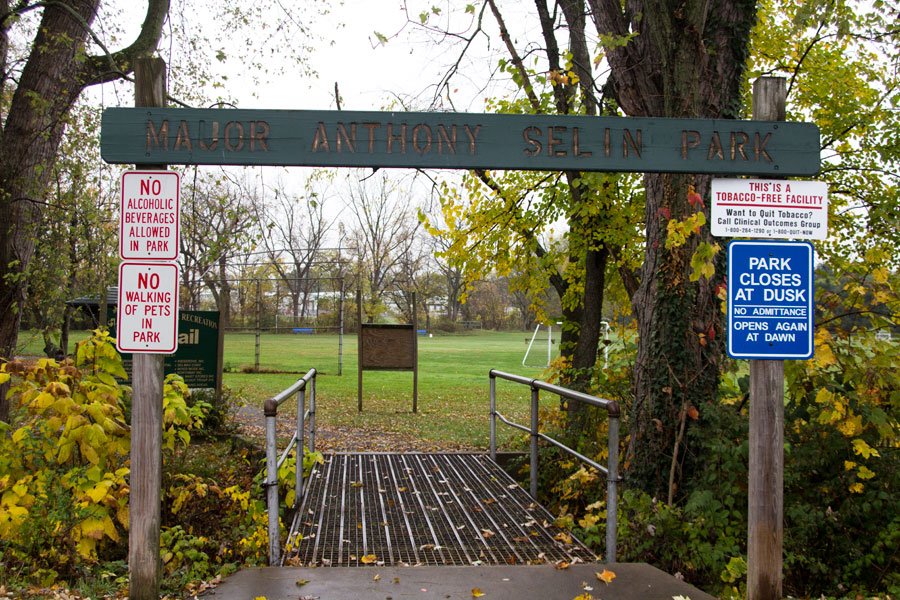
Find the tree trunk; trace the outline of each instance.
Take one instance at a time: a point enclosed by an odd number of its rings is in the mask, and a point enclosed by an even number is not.
[[[661,207],[671,210],[671,218],[681,220],[690,207],[685,198],[689,185],[693,184],[700,195],[707,198],[711,177],[652,173],[645,177],[647,199],[648,245],[642,271],[641,284],[633,303],[640,341],[634,368],[634,399],[630,417],[632,429],[626,456],[632,481],[650,494],[665,498],[669,494],[668,481],[676,435],[687,409],[698,406],[716,398],[720,363],[724,351],[721,314],[714,289],[723,279],[725,269],[724,250],[718,256],[716,274],[711,280],[690,281],[692,255],[701,241],[711,242],[708,228],[703,229],[700,236],[692,236],[684,245],[666,249],[664,236],[667,219],[658,215]],[[682,437],[677,480],[690,475],[692,454],[683,450],[688,438]]]
[[[706,201],[711,177],[667,174],[648,174],[644,177],[646,192],[646,247],[639,288],[632,301],[639,334],[638,351],[635,365],[633,406],[628,409],[631,429],[626,456],[626,475],[632,484],[658,497],[669,497],[668,477],[676,432],[690,405],[699,408],[716,398],[720,363],[724,354],[723,325],[714,290],[723,279],[725,268],[724,249],[717,254],[715,277],[692,282],[690,260],[699,242],[712,242],[707,226],[682,245],[666,249],[668,219],[680,220],[699,209],[686,201],[690,184]],[[617,0],[588,0],[598,32],[613,40],[637,33],[627,44],[611,44],[606,47],[616,99],[627,115],[684,118],[736,118],[739,112],[743,71],[748,54],[750,31],[756,19],[756,0],[688,0],[674,4],[665,0],[626,0],[624,6]],[[686,457],[674,481],[689,479],[691,451],[682,446],[678,456]],[[710,209],[703,207],[708,222]]]
[[[83,82],[72,75],[81,72],[84,41],[87,35],[85,28],[64,9],[50,6],[45,9],[28,59],[23,70],[11,102],[3,128],[0,150],[0,210],[4,223],[0,228],[0,316],[0,357],[13,359],[20,322],[27,291],[26,270],[34,252],[34,228],[40,216],[43,197],[51,178],[56,155],[64,130],[64,119],[82,89]],[[84,22],[90,24],[95,16],[99,0],[67,2]],[[9,422],[9,404],[5,394],[9,386],[0,386],[0,421]]]
[[[159,39],[163,22],[168,12],[168,0],[148,0],[146,18],[134,43],[111,57],[91,57],[84,54],[84,44],[100,0],[61,0],[46,4],[26,62],[15,88],[2,129],[0,144],[0,213],[3,217],[0,235],[0,357],[12,358],[16,346],[19,326],[27,290],[26,271],[34,250],[34,226],[38,221],[69,111],[85,86],[120,78],[123,73],[131,72],[132,58],[153,52]],[[7,76],[8,29],[15,18],[4,10],[0,46],[3,77]],[[0,420],[9,421],[8,384],[0,385]],[[17,8],[27,7],[28,2],[19,2]],[[1,6],[6,9],[10,4],[5,0]],[[2,82],[7,87],[11,82],[5,78]],[[110,70],[110,59],[116,67]]]

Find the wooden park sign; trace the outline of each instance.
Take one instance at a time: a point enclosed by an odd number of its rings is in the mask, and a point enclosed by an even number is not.
[[[417,382],[418,378],[416,293],[412,291],[412,324],[385,324],[363,323],[362,292],[357,290],[357,305],[359,332],[358,336],[358,411],[362,412],[363,378],[363,370],[382,371],[413,371],[413,412],[417,413]]]
[[[605,171],[610,172],[669,172],[787,176],[807,176],[817,174],[820,164],[819,130],[814,124],[766,121],[424,112],[380,112],[161,108],[107,108],[102,115],[101,154],[105,162],[228,165],[265,165],[331,167],[375,167]]]

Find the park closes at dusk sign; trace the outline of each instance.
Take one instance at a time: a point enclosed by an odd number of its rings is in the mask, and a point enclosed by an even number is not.
[[[813,293],[813,248],[809,242],[795,242],[731,241],[728,247],[728,354],[733,358],[768,359],[807,359],[813,355]]]
[[[428,112],[384,112],[158,108],[109,108],[102,113],[101,154],[108,163],[133,163],[428,168],[710,173],[782,176],[805,176],[817,174],[820,164],[819,130],[814,124],[717,119],[691,119]]]

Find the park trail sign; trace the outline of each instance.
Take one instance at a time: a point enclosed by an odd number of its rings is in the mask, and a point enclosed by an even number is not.
[[[814,176],[820,169],[819,129],[813,124],[796,122],[502,114],[434,112],[384,112],[166,108],[123,108],[106,108],[101,119],[101,155],[107,163],[310,166],[315,167],[368,167],[606,171],[611,172],[673,172],[771,176]]]

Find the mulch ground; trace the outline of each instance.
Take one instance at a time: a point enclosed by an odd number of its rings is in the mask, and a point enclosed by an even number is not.
[[[478,448],[470,445],[421,439],[411,435],[376,429],[334,426],[317,421],[316,430],[316,450],[325,453],[364,452],[390,452],[394,453],[413,452],[478,452]],[[264,447],[265,431],[265,423],[262,410],[255,406],[246,405],[239,408],[234,416],[240,434],[251,439],[260,440],[260,445]],[[280,439],[289,438],[293,432],[293,425],[289,419],[283,418],[278,420],[276,427],[277,435]]]

